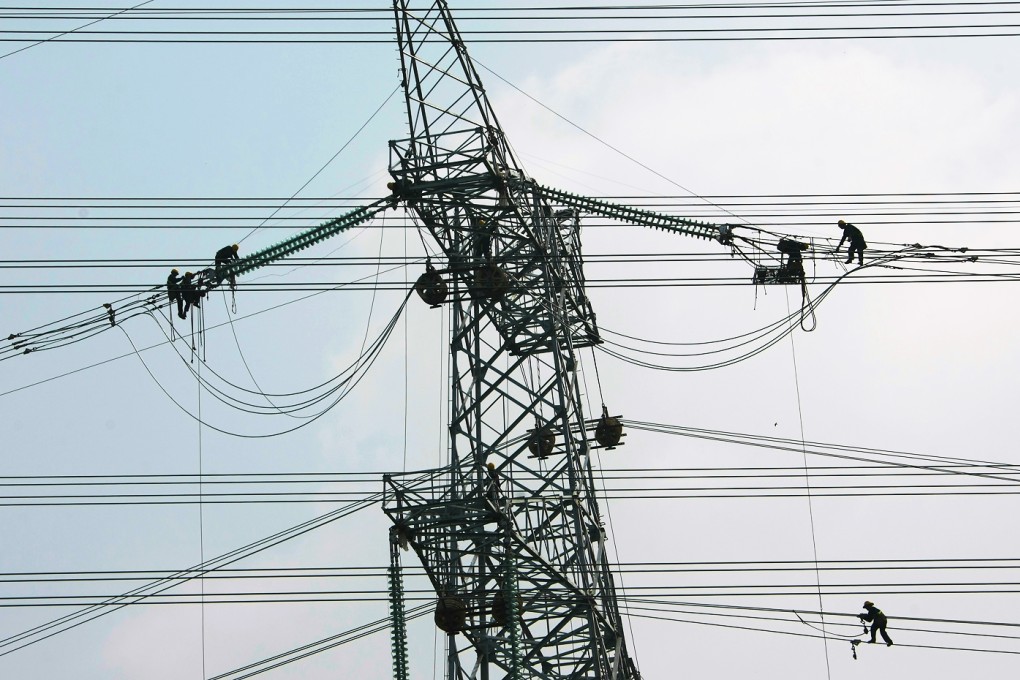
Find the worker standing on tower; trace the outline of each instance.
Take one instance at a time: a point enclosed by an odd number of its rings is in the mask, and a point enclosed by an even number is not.
[[[846,222],[842,219],[838,221],[838,225],[843,231],[843,235],[839,244],[836,249],[837,254],[839,249],[845,241],[849,240],[848,256],[845,264],[851,264],[855,251],[858,256],[859,265],[863,265],[863,252],[867,245],[861,231],[855,226]]]
[[[888,620],[882,611],[875,606],[873,602],[869,601],[865,601],[863,606],[866,610],[866,614],[859,614],[858,617],[863,622],[871,622],[871,628],[870,632],[871,638],[869,642],[876,643],[876,634],[880,633],[887,646],[892,646],[893,642],[886,631]]]
[[[497,471],[494,463],[489,462],[486,467],[486,471],[488,478],[488,482],[487,495],[489,499],[495,503],[498,503],[500,492],[500,476],[498,471]]]
[[[225,270],[226,266],[230,261],[239,259],[238,252],[239,246],[235,244],[221,248],[215,255],[215,262],[217,284],[225,278],[229,278],[230,287],[233,292],[236,288],[236,276],[232,274],[228,277],[225,276]]]

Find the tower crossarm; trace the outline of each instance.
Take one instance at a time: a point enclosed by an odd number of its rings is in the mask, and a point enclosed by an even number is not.
[[[243,275],[293,255],[315,244],[349,230],[368,221],[380,212],[393,205],[393,198],[385,198],[355,209],[338,217],[311,228],[282,241],[224,265],[222,272],[222,277]]]
[[[661,213],[639,209],[602,200],[583,196],[544,186],[538,185],[538,191],[549,203],[566,206],[587,214],[597,215],[610,219],[640,225],[693,237],[709,239],[719,239],[721,235],[729,233],[733,225],[709,223]]]
[[[293,255],[315,244],[347,231],[372,219],[375,215],[389,207],[395,206],[394,197],[387,197],[360,207],[251,254],[222,264],[211,265],[198,273],[194,280],[196,288],[203,295],[220,285],[223,281],[244,275]],[[114,327],[115,312],[123,311],[118,303],[116,310],[108,304],[109,312],[96,314],[90,310],[74,316],[84,319],[83,323],[88,325],[91,330],[83,331],[82,326],[76,325],[63,328],[63,324],[54,324],[43,332],[33,332],[30,338],[21,339],[25,333],[11,334],[7,340],[18,341],[11,347],[21,353],[28,354],[44,347],[52,348],[68,343],[85,331],[90,335]],[[142,292],[147,296],[144,305],[162,306],[172,304],[166,296],[164,287],[159,285]],[[134,314],[116,317],[116,323],[121,323]],[[124,303],[130,311],[131,305],[142,304],[137,301]]]

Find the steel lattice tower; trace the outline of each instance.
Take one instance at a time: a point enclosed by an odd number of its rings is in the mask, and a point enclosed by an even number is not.
[[[555,210],[537,184],[525,175],[507,143],[446,3],[440,0],[412,8],[407,0],[395,0],[394,8],[411,137],[390,143],[394,195],[436,240],[445,259],[424,283],[445,290],[451,321],[450,462],[436,471],[387,476],[385,509],[395,524],[395,541],[410,546],[420,558],[437,592],[436,624],[448,633],[447,679],[512,678],[630,679],[638,677],[624,637],[590,461],[596,423],[585,418],[575,369],[577,350],[600,342],[594,314],[586,295],[576,212],[570,208]]]

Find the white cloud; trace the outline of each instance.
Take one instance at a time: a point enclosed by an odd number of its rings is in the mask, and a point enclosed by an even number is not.
[[[1020,99],[1003,81],[986,77],[980,63],[970,67],[936,60],[923,62],[899,59],[894,53],[864,46],[841,49],[826,45],[752,48],[743,56],[724,56],[715,62],[692,59],[688,50],[661,45],[605,48],[581,63],[568,65],[549,77],[531,77],[521,87],[583,127],[698,193],[736,193],[752,187],[759,192],[847,192],[868,191],[1009,190],[1020,174],[1007,142],[1020,112]],[[524,151],[616,176],[636,176],[659,192],[675,189],[632,167],[630,162],[601,150],[596,143],[514,94],[501,95],[498,110],[525,110],[505,123],[515,144]]]

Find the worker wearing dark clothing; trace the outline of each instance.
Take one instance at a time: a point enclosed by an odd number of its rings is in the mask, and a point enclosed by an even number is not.
[[[859,619],[863,622],[871,622],[871,636],[870,643],[876,643],[876,634],[880,633],[887,646],[892,646],[893,642],[886,631],[888,621],[883,612],[879,609],[870,601],[865,601],[863,606],[866,610],[866,614],[859,614]]]
[[[490,500],[494,502],[498,502],[500,491],[500,476],[493,462],[488,462],[486,470],[489,481],[487,491],[487,495]]]
[[[183,298],[181,294],[179,271],[175,268],[171,270],[167,280],[167,290],[169,302],[172,307],[175,301],[177,304],[178,316],[184,318]]]
[[[188,312],[192,306],[198,309],[202,294],[192,272],[186,272],[180,283],[180,290],[184,303],[184,307],[178,314],[180,318],[185,319]]]
[[[857,227],[842,220],[838,220],[838,225],[843,231],[843,235],[839,244],[836,249],[837,254],[839,249],[845,241],[849,240],[848,256],[845,264],[851,264],[855,251],[858,256],[859,265],[863,265],[863,252],[867,245],[861,231]]]
[[[238,252],[239,246],[236,244],[221,248],[215,255],[215,263],[217,284],[226,278],[224,271],[226,266],[230,261],[239,259]],[[231,290],[236,289],[236,276],[230,274],[229,279]]]
[[[806,244],[791,239],[783,238],[777,243],[777,249],[782,253],[787,255],[786,262],[783,262],[778,273],[779,283],[803,282],[805,276],[802,253],[810,247]]]
[[[777,243],[777,248],[780,252],[789,255],[788,262],[802,262],[802,252],[810,248],[807,244],[796,241],[792,239],[783,238]]]

